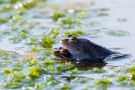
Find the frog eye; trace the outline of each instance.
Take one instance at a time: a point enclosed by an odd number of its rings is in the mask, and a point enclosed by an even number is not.
[[[60,50],[64,48],[60,47],[57,49]]]
[[[71,42],[76,42],[77,38],[76,37],[72,37],[68,40]]]
[[[65,49],[61,49],[60,52],[61,54],[65,55],[69,52]]]
[[[67,38],[73,37],[72,36],[72,35],[68,35]]]

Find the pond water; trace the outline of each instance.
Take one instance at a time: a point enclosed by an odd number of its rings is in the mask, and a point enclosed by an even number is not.
[[[135,47],[134,49],[135,44],[134,39],[135,41],[135,22],[134,18],[135,14],[135,0],[103,0],[102,2],[99,0],[67,0],[69,1],[61,0],[38,0],[40,1],[32,0],[31,1],[25,0],[24,1],[20,0],[16,1],[12,0],[7,0],[5,1],[0,1],[0,65],[0,88],[6,90],[10,90],[14,89],[18,90],[22,89],[27,90],[87,90],[103,90],[134,90],[135,80]],[[59,41],[63,38],[68,34],[72,34],[81,37],[86,38],[95,43],[115,51],[125,54],[131,54],[131,57],[116,59],[117,60],[105,61],[108,63],[92,64],[87,69],[78,68],[69,62],[61,62],[53,60],[51,54],[54,49],[60,47]],[[79,32],[78,34],[77,29]]]

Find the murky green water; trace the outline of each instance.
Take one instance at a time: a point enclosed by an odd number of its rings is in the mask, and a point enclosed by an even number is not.
[[[26,90],[86,90],[123,90],[134,90],[135,80],[135,58],[135,51],[134,47],[135,45],[134,41],[135,37],[134,25],[135,23],[134,19],[135,13],[135,0],[124,0],[126,1],[118,0],[105,0],[101,2],[100,0],[73,0],[75,1],[70,0],[66,1],[58,0],[46,0],[48,1],[40,0],[39,1],[33,0],[29,1],[25,0],[17,0],[19,1],[11,0],[6,0],[4,1],[0,1],[0,81],[0,88],[4,90],[10,90],[14,89],[19,90],[21,89]],[[111,61],[107,61],[107,64],[103,63],[98,63],[90,64],[91,68],[79,68],[68,62],[61,62],[53,60],[51,54],[54,49],[60,47],[59,40],[63,39],[67,34],[72,34],[76,36],[86,38],[98,44],[111,49],[111,50],[120,52],[126,54],[131,54],[131,57],[119,59]]]

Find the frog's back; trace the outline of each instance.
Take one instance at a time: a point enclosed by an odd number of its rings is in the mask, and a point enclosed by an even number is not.
[[[83,45],[83,50],[84,50],[86,55],[90,58],[97,58],[102,59],[102,60],[111,55],[116,54],[116,53],[106,48],[96,44],[86,39],[82,38],[80,38],[81,40],[79,41],[82,41]]]

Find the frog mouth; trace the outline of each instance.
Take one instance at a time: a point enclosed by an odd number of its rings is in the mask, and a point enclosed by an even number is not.
[[[65,44],[65,41],[64,40],[60,40],[60,44],[63,45]]]
[[[52,55],[54,59],[60,60],[64,59],[68,60],[70,59],[60,54],[57,54],[53,53]]]

